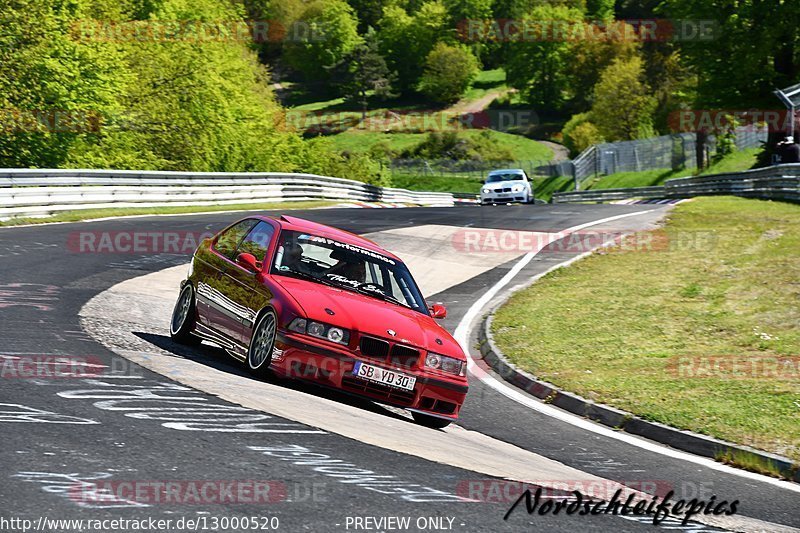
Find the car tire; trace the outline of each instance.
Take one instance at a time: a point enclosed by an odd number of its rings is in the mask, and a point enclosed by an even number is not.
[[[436,429],[442,429],[448,426],[451,421],[447,419],[444,419],[416,412],[412,412],[413,419],[416,423],[425,427]]]
[[[186,283],[181,291],[173,311],[170,324],[170,333],[171,339],[181,344],[195,346],[200,344],[201,339],[193,334],[196,321],[196,312],[194,290],[191,283]]]
[[[277,314],[271,309],[267,309],[259,318],[254,329],[248,348],[246,362],[248,368],[254,375],[263,376],[268,372],[271,362],[277,331]]]

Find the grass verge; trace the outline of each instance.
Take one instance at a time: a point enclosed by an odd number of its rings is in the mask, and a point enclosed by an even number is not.
[[[61,212],[49,217],[23,217],[0,221],[0,226],[12,226],[30,224],[38,224],[58,222],[73,222],[92,219],[138,215],[158,215],[192,213],[227,211],[247,211],[285,209],[285,210],[302,209],[331,206],[342,202],[324,201],[300,201],[294,202],[255,203],[224,205],[198,206],[174,206],[139,208],[114,208],[77,210]]]
[[[800,461],[800,262],[800,205],[725,197],[704,197],[677,206],[664,227],[641,236],[635,244],[603,250],[565,269],[556,270],[529,288],[516,294],[498,311],[492,327],[499,346],[512,362],[549,382],[593,400],[635,413],[643,418],[766,450]]]
[[[594,178],[583,185],[583,189],[601,189],[639,187],[661,185],[665,180],[696,175],[690,170],[655,169],[646,171],[634,172],[622,172]],[[720,161],[708,167],[697,175],[706,175],[719,173],[743,171],[754,167],[760,148],[752,148],[732,153]]]

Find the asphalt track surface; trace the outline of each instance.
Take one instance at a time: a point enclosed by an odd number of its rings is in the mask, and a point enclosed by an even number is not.
[[[189,257],[173,254],[74,253],[67,244],[76,231],[215,231],[243,215],[230,213],[166,217],[145,217],[15,228],[0,228],[0,350],[5,364],[19,357],[86,357],[112,371],[97,378],[5,378],[0,381],[0,465],[0,531],[21,531],[11,518],[31,520],[34,528],[40,519],[173,519],[171,531],[195,530],[174,525],[181,519],[203,520],[196,529],[207,531],[217,518],[260,517],[257,530],[302,531],[392,531],[391,523],[357,529],[355,517],[410,517],[409,531],[419,531],[417,520],[439,519],[418,524],[425,530],[478,531],[641,531],[657,529],[654,525],[614,516],[527,515],[520,509],[503,521],[511,501],[463,501],[465,483],[478,480],[493,481],[474,472],[399,453],[274,417],[276,432],[185,431],[96,406],[100,401],[166,392],[202,403],[227,404],[212,395],[180,388],[168,378],[130,364],[85,334],[77,315],[86,302],[119,282],[187,262]],[[739,515],[800,528],[799,493],[777,485],[716,470],[643,449],[565,423],[531,410],[474,379],[458,425],[601,477],[628,484],[653,482],[674,488],[677,498],[740,499]],[[642,210],[662,210],[662,206],[541,205],[488,208],[327,209],[291,213],[362,234],[428,224],[533,231],[556,231],[591,221]],[[104,500],[91,495],[91,488],[103,483],[183,481],[206,480],[269,480],[270,501],[214,503]],[[516,261],[510,261],[429,298],[447,304],[449,315],[444,324],[451,332],[473,302],[507,273]],[[302,450],[387,477],[385,485],[351,483],[318,466],[291,459],[287,450]],[[559,252],[539,255],[517,274],[513,286],[572,256]],[[215,364],[229,372],[242,372],[233,361],[219,355]],[[220,523],[219,531],[243,531],[248,529]],[[39,531],[71,531],[45,525]],[[697,523],[689,531],[713,530]],[[636,217],[629,217],[627,227],[636,227]]]

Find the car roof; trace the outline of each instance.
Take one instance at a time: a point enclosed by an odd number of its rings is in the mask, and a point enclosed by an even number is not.
[[[493,170],[488,173],[490,175],[504,173],[521,173],[525,174],[523,169],[517,169],[519,168],[515,169],[499,169]]]
[[[349,244],[377,252],[397,261],[402,262],[402,260],[390,252],[381,247],[374,242],[363,237],[350,232],[308,220],[297,217],[283,215],[278,216],[259,216],[255,218],[270,219],[275,221],[284,229],[305,232],[324,236]]]

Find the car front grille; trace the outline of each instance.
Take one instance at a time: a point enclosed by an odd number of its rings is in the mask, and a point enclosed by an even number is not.
[[[391,343],[385,340],[364,336],[362,336],[359,343],[361,354],[366,357],[380,360],[391,365],[409,368],[416,366],[420,357],[420,350],[399,344]]]
[[[397,344],[395,344],[391,350],[390,362],[399,366],[410,367],[414,366],[418,361],[421,353],[416,349]]]
[[[360,344],[360,348],[361,352],[364,356],[373,358],[384,359],[388,356],[390,346],[388,342],[370,337],[361,337]]]

